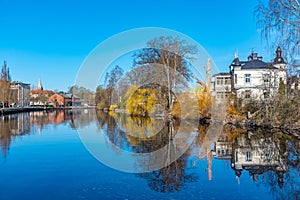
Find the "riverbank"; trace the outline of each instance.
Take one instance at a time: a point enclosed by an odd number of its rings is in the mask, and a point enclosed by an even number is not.
[[[68,107],[32,107],[14,108],[1,108],[0,111],[0,116],[5,115],[20,113],[25,112],[43,111],[54,110],[69,110],[86,109],[94,109],[97,107],[91,106],[87,106],[89,107],[83,106],[70,106]]]
[[[299,124],[287,125],[278,126],[271,123],[256,123],[255,120],[250,119],[246,119],[244,120],[226,120],[225,124],[233,126],[237,128],[245,129],[246,130],[251,131],[264,130],[274,132],[280,132],[284,134],[292,136],[297,138],[300,139],[300,126]]]
[[[47,108],[45,107],[24,107],[22,108],[1,108],[0,111],[0,115],[6,115],[20,113],[25,112],[40,111],[47,110]]]

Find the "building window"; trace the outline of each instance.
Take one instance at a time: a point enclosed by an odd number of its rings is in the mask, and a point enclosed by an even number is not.
[[[230,85],[230,79],[231,78],[227,77],[225,79],[225,85]]]
[[[222,85],[222,78],[217,78],[217,85]]]
[[[211,82],[211,86],[209,87],[213,88],[213,91],[215,91],[215,82]]]
[[[235,74],[234,79],[236,85],[237,83],[237,74]]]
[[[245,83],[250,83],[251,81],[251,74],[245,74]]]
[[[246,90],[245,93],[245,99],[250,99],[251,97],[251,90]]]
[[[265,154],[265,160],[270,160],[270,154],[271,153],[267,152]]]
[[[246,161],[252,161],[252,156],[251,152],[247,151],[246,154]]]
[[[267,99],[269,98],[270,94],[270,92],[266,91],[263,93],[264,98]]]
[[[270,74],[263,74],[263,79],[264,83],[269,83],[270,81]]]

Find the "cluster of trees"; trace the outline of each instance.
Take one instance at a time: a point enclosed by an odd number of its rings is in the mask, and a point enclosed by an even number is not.
[[[147,48],[142,49],[134,53],[133,58],[133,69],[125,74],[123,70],[118,66],[114,67],[111,72],[106,74],[104,85],[97,88],[96,95],[96,102],[99,108],[108,108],[112,105],[118,106],[120,108],[126,108],[128,113],[132,115],[141,115],[145,116],[151,114],[159,112],[172,113],[180,113],[180,111],[174,111],[175,108],[180,110],[177,95],[186,92],[188,88],[188,82],[193,79],[193,74],[190,70],[190,63],[187,61],[194,58],[193,57],[197,51],[196,47],[189,44],[186,41],[179,38],[160,36],[162,37],[155,38],[147,43]]]
[[[88,104],[89,105],[94,105],[95,99],[95,93],[88,89],[84,87],[75,85],[70,87],[68,93],[72,93],[71,94],[76,96],[80,98],[80,99],[84,101],[83,102]]]
[[[104,85],[100,85],[96,88],[95,101],[96,104],[99,109],[103,109],[108,108],[113,105],[117,105],[122,108],[124,108],[124,101],[122,100],[122,96],[124,95],[119,94],[125,90],[118,84],[119,79],[120,80],[124,73],[124,71],[120,66],[116,65],[110,72],[107,72],[105,76]]]
[[[15,102],[17,97],[15,92],[12,90],[11,89],[11,78],[9,69],[7,66],[7,64],[5,60],[1,70],[0,81],[0,107],[7,107],[13,102]]]
[[[293,129],[300,125],[300,104],[299,106],[300,97],[297,93],[296,94],[286,94],[285,83],[281,82],[278,92],[273,94],[267,99],[252,99],[248,101],[244,106],[241,100],[235,99],[235,106],[234,106],[236,113],[242,116],[247,116],[254,124],[268,126],[272,127],[289,128]]]

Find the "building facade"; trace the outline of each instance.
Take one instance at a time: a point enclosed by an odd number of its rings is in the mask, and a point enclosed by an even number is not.
[[[70,106],[81,106],[81,102],[80,98],[74,95],[67,93],[56,93],[49,97],[48,102],[52,103],[55,107]]]
[[[39,79],[37,88],[34,89],[30,91],[30,104],[33,105],[47,105],[49,97],[56,93],[55,92],[51,90],[44,90],[42,84],[40,80]]]
[[[30,103],[30,84],[26,84],[21,82],[12,82],[10,86],[10,88],[14,102],[12,102],[12,104],[13,106],[24,107],[29,105]]]
[[[210,91],[212,95],[217,101],[221,101],[225,100],[227,96],[231,93],[232,88],[231,87],[231,77],[230,73],[219,73],[212,76],[211,81]]]
[[[245,100],[250,99],[257,99],[255,100],[264,99],[268,99],[272,95],[276,94],[279,90],[280,82],[286,84],[287,80],[286,71],[286,65],[282,56],[282,52],[279,46],[276,51],[276,56],[273,62],[263,62],[262,57],[255,53],[251,53],[248,57],[248,61],[240,61],[237,55],[235,57],[233,61],[230,66],[231,84],[232,90],[236,93],[237,97]]]

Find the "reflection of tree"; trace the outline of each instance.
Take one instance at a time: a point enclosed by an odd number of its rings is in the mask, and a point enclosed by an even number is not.
[[[198,177],[195,174],[187,172],[186,167],[187,169],[187,160],[188,156],[189,155],[185,154],[179,158],[168,166],[165,167],[159,170],[147,173],[144,173],[138,174],[139,177],[144,178],[148,181],[148,184],[151,189],[158,192],[168,192],[179,191],[181,187],[183,187],[185,183],[193,182],[197,181]]]
[[[130,144],[127,139],[125,131],[120,128],[117,124],[116,121],[117,121],[119,116],[114,113],[112,113],[110,114],[99,110],[98,112],[97,110],[97,116],[99,127],[100,129],[104,129],[105,130],[104,134],[105,133],[109,141],[110,142],[114,144],[117,147],[121,149],[127,148],[130,147]],[[115,148],[112,146],[116,152],[117,153],[119,153],[117,148]]]
[[[138,174],[138,176],[147,180],[150,188],[156,191],[165,192],[178,191],[186,182],[198,181],[194,170],[188,170],[188,158],[192,155],[197,155],[197,159],[207,159],[207,166],[208,180],[212,179],[213,154],[215,159],[223,159],[228,161],[238,178],[245,171],[258,185],[262,184],[269,188],[275,197],[285,199],[296,199],[300,185],[299,180],[300,158],[299,153],[300,145],[299,140],[280,134],[274,133],[268,133],[268,131],[248,131],[230,126],[224,126],[220,138],[214,143],[207,133],[208,129],[208,125],[200,125],[197,130],[193,130],[192,121],[169,120],[162,123],[152,118],[144,118],[138,117],[134,118],[123,115],[114,115],[114,119],[106,113],[102,113],[98,118],[100,122],[100,127],[105,129],[108,139],[119,147],[137,153],[146,153],[153,152],[162,148],[166,147],[161,156],[148,157],[136,159],[136,165],[140,168],[146,171],[151,171],[151,166],[157,166],[162,163],[165,164],[163,168],[150,172]],[[174,141],[179,131],[183,135],[180,141],[183,145],[188,140],[186,136],[193,132],[197,132],[197,136],[192,146],[181,156],[176,160],[170,164],[167,161],[179,150],[180,143],[175,143]],[[156,134],[152,134],[147,138],[151,126],[153,133],[158,130]],[[212,144],[215,144],[214,149],[212,149]],[[216,152],[215,156],[212,151]]]
[[[166,148],[165,152],[159,152],[163,155],[153,156],[156,158],[142,160],[138,160],[138,165],[147,171],[152,168],[148,166],[156,166],[160,164],[166,164],[163,168],[152,172],[139,174],[138,176],[144,178],[148,180],[149,187],[154,190],[160,192],[168,192],[177,191],[187,182],[192,182],[198,180],[194,173],[190,173],[186,170],[187,166],[187,162],[189,154],[189,150],[182,155],[170,164],[167,164],[180,149],[181,144],[188,142],[186,138],[180,138],[181,142],[174,142],[175,138],[173,137],[177,134],[178,128],[178,121],[174,120],[175,121],[167,121],[161,130],[154,136],[149,140],[144,141],[139,143],[138,148],[140,152],[153,152],[162,148]],[[187,123],[181,125],[186,128],[182,128],[183,135],[189,135],[184,133],[188,128]]]
[[[207,136],[208,126],[206,125],[200,125],[198,128],[198,134],[194,143],[193,150],[196,152],[193,152],[197,155],[197,159],[194,162],[193,166],[195,166],[197,161],[205,157],[206,157],[208,165],[206,171],[207,169],[208,175],[208,180],[212,180],[212,157],[211,142],[209,138]]]
[[[109,141],[120,148],[130,150],[135,153],[151,153],[161,149],[162,148],[166,148],[160,155],[156,155],[150,158],[148,157],[136,159],[136,164],[145,171],[151,170],[153,166],[163,165],[166,166],[161,169],[147,173],[142,173],[137,176],[147,179],[150,188],[156,191],[163,192],[177,191],[187,182],[195,181],[197,178],[194,174],[190,173],[186,170],[187,166],[187,160],[189,155],[189,151],[186,152],[177,159],[169,164],[176,153],[180,151],[180,145],[187,142],[187,139],[183,137],[176,139],[174,137],[179,129],[180,121],[165,121],[152,118],[138,117],[132,117],[121,115],[114,115],[114,117],[102,112],[97,112],[98,120],[104,120],[100,124],[101,128],[106,128],[106,136],[108,137]],[[182,129],[183,135],[188,135],[191,131],[191,123],[182,123]],[[118,149],[113,149],[118,154]],[[178,142],[174,142],[174,140],[181,140]]]

